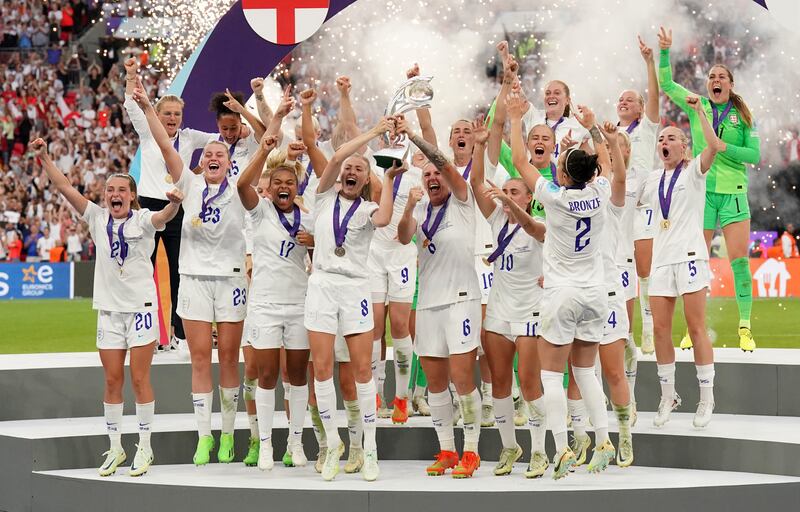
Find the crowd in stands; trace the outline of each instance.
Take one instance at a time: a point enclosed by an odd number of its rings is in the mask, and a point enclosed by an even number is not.
[[[127,172],[139,140],[121,106],[124,100],[123,59],[133,55],[146,64],[148,56],[143,43],[121,42],[109,37],[100,38],[100,52],[90,55],[77,39],[103,7],[95,0],[44,1],[40,0],[5,0],[2,4],[0,58],[0,260],[85,260],[93,258],[94,248],[86,230],[62,199],[50,189],[46,177],[26,148],[29,141],[41,136],[48,141],[57,165],[90,200],[101,202],[106,176],[116,172]],[[706,70],[715,62],[725,62],[734,69],[756,49],[737,45],[733,38],[725,35],[725,26],[711,26],[701,33],[720,33],[716,37],[679,48],[674,62],[674,79],[693,91],[704,91]],[[272,75],[281,84],[303,88],[313,83],[319,92],[317,108],[323,139],[328,138],[339,109],[334,79],[335,68],[327,69],[323,61],[303,58],[309,47],[300,44]],[[539,90],[543,74],[536,34],[510,34],[521,68],[521,76],[525,90]],[[795,128],[792,139],[782,144],[778,167],[800,163],[800,136]],[[664,124],[675,124],[688,131],[688,118],[665,97],[661,98]],[[165,73],[153,71],[145,75],[145,86],[153,98],[165,94],[168,84]],[[367,126],[383,113],[383,102],[356,105],[362,126]],[[782,229],[783,225],[758,220],[759,198],[750,198],[755,224],[763,224],[760,229]],[[497,81],[497,67],[489,65],[486,70],[487,81]],[[777,178],[795,184],[793,177]]]

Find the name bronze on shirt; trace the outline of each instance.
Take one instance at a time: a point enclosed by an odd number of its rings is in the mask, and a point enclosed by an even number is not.
[[[599,198],[594,198],[589,200],[571,201],[568,202],[569,208],[571,212],[580,212],[592,210],[599,208],[601,203]]]

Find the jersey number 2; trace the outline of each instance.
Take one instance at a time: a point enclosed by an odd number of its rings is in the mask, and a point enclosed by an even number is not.
[[[575,241],[575,252],[580,252],[590,244],[591,238],[588,236],[591,229],[591,218],[589,217],[577,219],[576,227],[576,231],[578,231]]]

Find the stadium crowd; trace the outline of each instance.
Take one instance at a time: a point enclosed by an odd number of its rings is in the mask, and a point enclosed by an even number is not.
[[[59,168],[88,199],[101,202],[106,175],[127,171],[138,146],[138,137],[123,112],[124,88],[122,60],[133,55],[146,64],[148,56],[144,44],[102,38],[99,53],[91,56],[77,38],[100,12],[102,3],[93,0],[45,1],[5,1],[2,5],[0,52],[0,239],[0,261],[85,260],[94,258],[94,247],[85,227],[60,197],[53,192],[41,168],[27,150],[28,142],[42,136],[47,142]],[[713,62],[726,62],[733,70],[757,48],[739,47],[732,37],[725,37],[725,26],[711,24],[702,33],[720,34],[704,43],[700,39],[676,50],[675,80],[698,92],[704,90],[705,72]],[[318,61],[302,58],[307,48],[301,45],[281,63],[273,76],[279,84],[300,87],[313,83],[319,92],[316,108],[323,140],[329,139],[338,111],[338,96],[334,89],[335,70]],[[526,90],[539,90],[543,73],[536,33],[510,34],[520,65],[520,77]],[[800,163],[800,137],[797,128],[778,151],[765,151],[763,155],[780,154],[778,162],[767,162],[790,169]],[[663,122],[688,130],[687,115],[664,95],[661,108]],[[169,84],[165,74],[152,70],[145,75],[145,87],[153,98],[164,94]],[[761,229],[784,229],[770,217],[758,218],[764,199],[751,197],[755,224]],[[382,114],[383,105],[356,105],[362,126],[370,125]],[[792,172],[782,172],[775,179],[790,190],[797,180]],[[487,79],[499,85],[499,63],[486,69]]]

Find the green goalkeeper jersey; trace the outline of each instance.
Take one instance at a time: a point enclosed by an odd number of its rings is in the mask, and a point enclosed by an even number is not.
[[[719,126],[717,133],[720,138],[727,146],[725,151],[717,154],[707,176],[707,191],[723,194],[733,194],[748,193],[748,176],[745,164],[757,164],[760,159],[760,142],[755,126],[747,126],[736,108],[732,107]],[[658,75],[660,86],[664,93],[687,114],[690,123],[693,155],[698,156],[707,145],[703,133],[698,113],[689,106],[685,98],[693,93],[673,81],[668,49],[661,49]],[[724,112],[726,105],[715,105],[706,97],[700,96],[704,111],[710,122],[713,118],[713,108],[717,109],[718,115]]]

